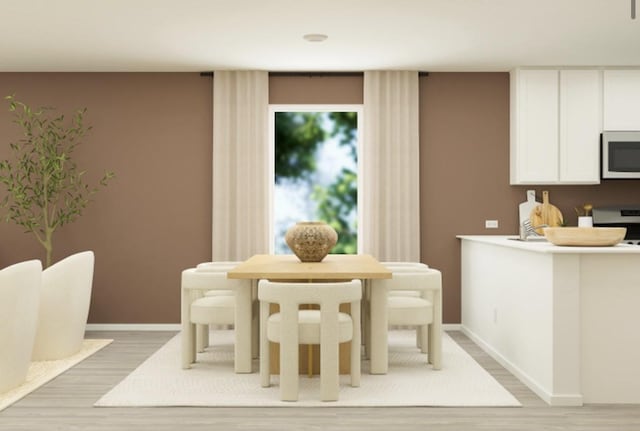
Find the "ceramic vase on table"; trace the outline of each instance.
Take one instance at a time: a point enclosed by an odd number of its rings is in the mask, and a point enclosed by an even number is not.
[[[285,241],[294,254],[303,262],[321,262],[336,244],[338,237],[336,231],[325,222],[315,221],[305,221],[303,222],[298,222],[287,231],[285,237]]]

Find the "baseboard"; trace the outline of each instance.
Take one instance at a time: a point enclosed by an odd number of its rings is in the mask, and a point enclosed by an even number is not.
[[[172,324],[95,324],[87,324],[86,330],[89,331],[180,331],[182,326],[178,323]],[[462,331],[462,325],[460,324],[443,324],[443,331]]]
[[[86,330],[89,331],[180,331],[182,326],[178,323],[174,324],[87,324]]]
[[[460,325],[462,332],[490,356],[511,373],[530,389],[543,400],[551,406],[583,406],[582,394],[554,394],[550,393],[542,387],[522,370],[489,345],[483,339],[463,325]]]

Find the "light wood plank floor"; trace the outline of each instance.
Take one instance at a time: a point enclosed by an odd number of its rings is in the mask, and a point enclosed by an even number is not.
[[[92,404],[173,336],[174,332],[91,332],[89,338],[114,338],[115,342],[0,413],[0,430],[22,431],[31,430],[81,430],[85,431],[132,430],[166,431],[171,430],[302,430],[306,431],[325,430],[394,430],[537,430],[640,431],[640,405],[596,405],[572,408],[549,407],[460,332],[448,333],[500,382],[522,402],[523,408],[296,408],[95,408]]]

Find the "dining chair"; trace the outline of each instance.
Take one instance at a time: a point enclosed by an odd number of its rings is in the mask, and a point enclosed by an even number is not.
[[[393,269],[392,279],[371,280],[370,319],[371,330],[369,344],[370,369],[372,374],[385,374],[388,369],[388,335],[389,327],[398,326],[414,326],[419,328],[418,339],[418,345],[422,353],[428,353],[427,361],[435,369],[441,369],[442,305],[442,289],[441,272],[432,268],[415,268],[413,269]],[[394,291],[419,291],[421,296],[395,296],[390,293]]]
[[[14,264],[0,270],[0,397],[6,392],[21,385],[26,379],[30,364],[37,327],[42,278],[42,266],[40,260],[31,260]]]
[[[326,401],[334,401],[338,399],[339,391],[339,343],[351,341],[351,352],[350,369],[351,386],[356,387],[360,385],[360,337],[360,302],[362,295],[362,283],[358,280],[330,283],[285,283],[260,280],[258,286],[258,297],[260,301],[260,371],[262,387],[270,386],[270,342],[280,343],[280,393],[282,401],[298,401],[299,371],[298,344],[320,344],[320,372],[321,400]],[[351,307],[350,315],[339,311],[339,304],[349,303]],[[318,304],[320,309],[300,309],[301,304]],[[279,312],[270,315],[270,304],[279,304]]]
[[[252,373],[253,344],[252,339],[252,310],[253,306],[252,295],[252,284],[251,280],[228,279],[225,271],[203,271],[196,268],[190,268],[182,271],[181,284],[182,295],[181,304],[182,346],[182,367],[188,369],[196,359],[196,325],[233,325],[235,334],[234,353],[234,368],[236,373]],[[212,290],[233,292],[232,294],[212,295],[204,296],[203,293]]]
[[[371,289],[370,280],[367,280],[365,287],[365,293],[363,297],[363,323],[362,321],[364,353],[365,358],[369,359],[370,341],[370,306]],[[384,261],[380,263],[395,273],[400,272],[411,272],[419,270],[429,269],[428,265],[420,262],[400,261]],[[399,296],[420,297],[422,293],[418,290],[390,290],[388,293],[389,296]],[[416,346],[421,347],[422,340],[429,334],[422,334],[421,327],[416,327]]]
[[[224,272],[238,265],[241,262],[233,261],[215,261],[211,262],[205,262],[201,263],[196,266],[196,271],[201,272]],[[196,351],[199,353],[204,351],[209,344],[209,334],[211,327],[207,324],[198,324],[196,327]],[[214,289],[200,292],[199,295],[204,296],[233,296],[234,294],[232,290],[226,289]],[[220,328],[230,329],[225,325],[221,325]],[[194,292],[194,296],[198,295],[198,293]]]

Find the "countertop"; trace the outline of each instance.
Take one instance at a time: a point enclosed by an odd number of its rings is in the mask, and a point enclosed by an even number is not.
[[[640,255],[640,246],[621,243],[614,246],[597,247],[567,246],[558,246],[546,241],[523,241],[517,240],[518,235],[456,235],[458,239],[473,241],[488,244],[541,253],[578,254],[636,254]]]

